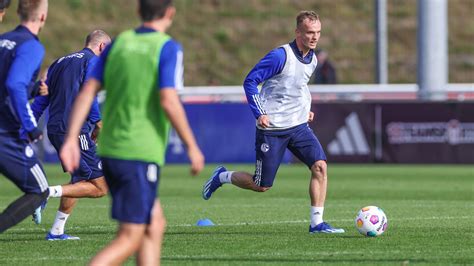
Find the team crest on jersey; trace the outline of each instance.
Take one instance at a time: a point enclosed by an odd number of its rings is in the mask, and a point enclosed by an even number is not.
[[[261,146],[261,151],[265,153],[269,151],[270,148],[268,144],[267,143],[263,143]]]
[[[33,156],[34,152],[32,148],[28,145],[28,146],[25,147],[25,155],[29,158],[31,158]]]

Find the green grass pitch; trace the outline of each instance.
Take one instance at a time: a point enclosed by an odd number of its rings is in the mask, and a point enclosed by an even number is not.
[[[201,200],[201,186],[212,171],[214,166],[208,166],[199,177],[193,178],[188,175],[188,166],[170,165],[163,168],[160,184],[160,196],[168,222],[162,254],[162,265],[307,265],[319,263],[323,264],[398,265],[414,264],[421,265],[474,264],[474,188],[474,166],[350,165],[331,164],[329,168],[329,186],[324,217],[332,225],[345,228],[348,233],[337,235],[308,235],[309,215],[309,200],[308,193],[309,171],[301,165],[284,165],[280,168],[273,188],[265,193],[255,193],[227,185],[217,191],[209,201]],[[44,238],[53,221],[59,201],[51,198],[44,213],[43,224],[35,226],[29,218],[0,236],[0,265],[85,265],[98,250],[111,240],[116,229],[116,223],[109,218],[109,198],[81,199],[66,225],[68,233],[81,237],[81,241],[63,241],[47,242]],[[381,207],[387,215],[389,224],[388,229],[381,237],[369,238],[359,235],[354,226],[354,219],[358,210],[365,205],[375,205]],[[3,176],[0,180],[0,208],[4,209],[8,203],[21,193]],[[68,176],[62,173],[59,165],[47,165],[45,168],[51,185],[68,182]],[[218,225],[213,227],[198,227],[194,225],[198,219],[209,218]],[[230,169],[253,171],[253,165],[232,165]],[[131,258],[126,264],[135,263]]]

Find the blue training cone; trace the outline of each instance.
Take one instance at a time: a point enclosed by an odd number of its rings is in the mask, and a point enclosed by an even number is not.
[[[211,220],[206,218],[207,219],[201,219],[197,221],[196,225],[199,226],[213,226],[215,225]]]

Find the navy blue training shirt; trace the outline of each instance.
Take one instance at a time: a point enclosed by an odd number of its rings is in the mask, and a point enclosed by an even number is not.
[[[18,133],[21,126],[28,132],[32,131],[37,127],[37,123],[34,117],[28,102],[29,92],[33,86],[38,75],[43,58],[45,53],[44,48],[35,35],[25,27],[20,25],[12,31],[0,35],[0,133]]]
[[[33,111],[34,115],[37,119],[41,116],[45,109],[49,106],[49,116],[47,126],[48,134],[65,134],[67,130],[69,118],[74,102],[80,90],[82,85],[93,68],[98,59],[91,49],[85,47],[83,50],[67,55],[58,59],[49,67],[46,82],[49,88],[49,94],[46,96],[40,96],[36,97],[31,107]],[[97,99],[95,99],[92,106],[87,120],[82,127],[81,134],[86,134],[91,131],[94,124],[101,120],[101,117]]]

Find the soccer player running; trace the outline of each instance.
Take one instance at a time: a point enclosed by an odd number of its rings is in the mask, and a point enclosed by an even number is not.
[[[64,140],[73,103],[81,87],[90,74],[100,55],[112,39],[102,30],[95,30],[86,36],[85,48],[57,59],[48,69],[46,83],[49,89],[49,95],[36,97],[31,107],[37,121],[46,108],[49,107],[49,115],[47,125],[48,137],[55,149],[59,152]],[[63,233],[65,224],[79,197],[99,198],[107,194],[107,186],[103,175],[101,161],[96,154],[95,140],[101,127],[101,115],[97,100],[95,98],[86,122],[83,124],[78,137],[81,144],[81,156],[79,168],[72,174],[70,183],[66,185],[49,187],[49,197],[61,197],[60,205],[51,229],[46,236],[46,240],[76,240],[80,238]],[[37,224],[41,223],[41,212],[37,210],[33,218]]]
[[[48,197],[48,183],[41,165],[28,141],[20,137],[20,127],[24,128],[30,142],[35,142],[42,138],[42,132],[38,127],[28,102],[30,92],[38,75],[45,51],[37,36],[43,27],[47,18],[48,0],[19,0],[18,12],[21,23],[14,30],[0,35],[0,172],[15,184],[25,194],[14,201],[0,214],[0,233],[19,223],[33,212]]]
[[[2,22],[3,18],[6,12],[7,7],[8,8],[10,4],[10,0],[0,0],[0,22]]]
[[[307,84],[317,65],[317,61],[314,51],[321,35],[321,23],[318,15],[312,11],[303,11],[298,14],[295,33],[297,38],[292,42],[281,46],[268,53],[249,73],[244,82],[244,87],[249,105],[257,121],[256,140],[256,169],[254,175],[245,172],[229,171],[223,166],[217,167],[213,174],[203,186],[202,196],[207,201],[222,184],[231,183],[238,187],[264,193],[271,188],[286,148],[307,165],[311,172],[309,191],[311,202],[311,223],[309,229],[309,233],[344,233],[343,229],[334,228],[323,220],[323,215],[327,184],[327,167],[325,154],[317,138],[307,123],[314,119],[314,113],[310,111],[311,103],[311,97]],[[257,86],[263,82],[262,88],[259,94]]]
[[[182,67],[183,53],[180,45],[165,33],[172,23],[175,13],[171,0],[139,0],[139,13],[143,23],[141,27],[121,33],[103,53],[93,72],[92,77],[88,80],[75,101],[71,115],[69,128],[60,156],[66,169],[71,172],[79,166],[80,149],[77,136],[96,93],[102,86],[107,92],[102,114],[103,126],[99,139],[98,151],[103,163],[103,169],[112,199],[112,218],[121,222],[115,239],[92,259],[90,265],[119,265],[135,253],[138,265],[158,265],[165,226],[165,220],[160,202],[156,197],[160,169],[163,165],[170,123],[174,127],[187,148],[192,174],[197,174],[204,168],[204,158],[195,140],[176,90],[182,87]]]

